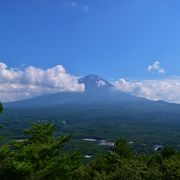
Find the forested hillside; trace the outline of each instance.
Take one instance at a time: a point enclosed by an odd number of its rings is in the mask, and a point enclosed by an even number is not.
[[[110,149],[105,154],[101,154],[88,162],[78,151],[70,153],[63,148],[65,143],[68,143],[70,136],[57,136],[55,137],[53,133],[55,129],[52,123],[36,123],[29,129],[24,131],[28,138],[21,141],[14,141],[4,144],[0,147],[0,179],[15,179],[22,180],[20,179],[39,180],[54,180],[58,179],[62,180],[69,179],[86,180],[98,179],[100,180],[105,179],[109,180],[122,179],[126,180],[153,179],[175,180],[180,179],[180,153],[170,147],[165,147],[161,150],[149,155],[134,153],[129,147],[128,143],[122,139],[118,139],[115,144],[114,148]],[[0,106],[0,111],[2,111],[2,106]]]

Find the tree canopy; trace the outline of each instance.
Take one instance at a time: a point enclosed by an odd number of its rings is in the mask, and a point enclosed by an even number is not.
[[[94,158],[91,162],[86,163],[81,155],[78,151],[72,153],[64,149],[64,144],[70,140],[70,136],[63,135],[59,136],[54,136],[54,132],[55,128],[53,124],[49,123],[38,123],[34,124],[33,123],[31,128],[24,131],[28,138],[20,141],[10,141],[12,142],[0,146],[0,179],[5,180],[17,179],[20,180],[91,180],[117,180],[121,179],[124,180],[154,180],[158,179],[167,180],[176,180],[180,179],[180,153],[176,151],[171,147],[165,147],[160,151],[153,154],[142,155],[133,153],[126,141],[122,139],[117,140],[113,149],[107,150],[107,153]],[[1,104],[1,113],[3,109]]]
[[[3,107],[1,101],[0,104],[0,114],[3,110]]]

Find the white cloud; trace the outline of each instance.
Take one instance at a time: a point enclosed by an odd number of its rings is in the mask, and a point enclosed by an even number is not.
[[[148,99],[155,100],[163,100],[169,102],[180,103],[180,78],[168,78],[170,79],[158,80],[147,80],[133,81],[129,81],[124,79],[120,79],[114,82],[115,88],[117,90],[123,91],[139,97],[144,97]]]
[[[63,7],[69,6],[70,7],[75,8],[80,11],[87,13],[89,10],[89,6],[86,4],[81,4],[83,3],[78,1],[74,0],[76,1],[66,1],[59,3],[58,2],[58,6],[62,8]]]
[[[151,72],[157,72],[161,74],[164,74],[165,73],[165,69],[161,67],[161,65],[159,61],[155,61],[153,64],[148,66],[148,71]]]
[[[20,70],[11,68],[8,68],[6,64],[2,63],[0,63],[0,98],[3,102],[10,101],[18,100],[32,97],[34,96],[43,94],[48,93],[52,93],[65,91],[80,92],[84,91],[84,84],[79,84],[78,82],[78,78],[72,75],[68,74],[62,65],[58,65],[54,67],[45,70],[40,68],[37,68],[33,66],[26,67],[24,70]]]

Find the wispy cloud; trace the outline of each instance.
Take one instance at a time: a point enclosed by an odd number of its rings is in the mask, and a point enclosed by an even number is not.
[[[89,10],[89,6],[86,4],[84,4],[78,1],[63,1],[57,5],[62,8],[62,7],[66,7],[66,6],[70,7],[75,8],[80,11],[87,13]]]
[[[78,3],[77,5],[77,2],[71,2],[71,4],[73,7],[77,7]]]
[[[148,71],[151,72],[157,72],[161,74],[164,74],[166,72],[164,68],[162,68],[160,62],[159,61],[155,61],[153,64],[148,66]]]
[[[0,63],[0,100],[5,101],[11,101],[23,99],[47,93],[52,93],[66,91],[76,92],[80,92],[84,91],[84,84],[79,84],[78,82],[78,78],[66,72],[65,68],[61,65],[57,65],[51,68],[46,69],[46,70],[32,66],[29,66],[21,70],[16,69],[12,68],[8,68],[6,64],[2,63]]]
[[[88,12],[89,8],[87,5],[85,5],[83,6],[84,12]]]

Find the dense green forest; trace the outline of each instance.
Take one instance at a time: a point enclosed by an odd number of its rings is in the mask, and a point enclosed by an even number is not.
[[[167,113],[160,111],[145,110],[145,107],[138,109],[131,108],[125,109],[125,107],[119,105],[115,106],[107,105],[88,106],[77,107],[79,106],[67,107],[63,106],[43,108],[9,108],[5,107],[3,112],[0,117],[0,121],[4,128],[0,130],[0,135],[5,137],[2,142],[8,142],[8,139],[12,139],[17,140],[22,139],[26,139],[28,135],[23,134],[23,130],[30,128],[33,123],[51,123],[55,125],[55,130],[54,134],[57,136],[62,134],[71,135],[71,140],[65,146],[66,149],[72,151],[79,149],[82,154],[96,154],[106,152],[106,147],[99,146],[96,142],[92,142],[82,141],[83,138],[94,138],[98,140],[106,140],[115,142],[118,137],[121,137],[129,142],[135,142],[129,145],[136,153],[152,153],[155,145],[160,145],[165,146],[171,146],[180,151],[180,131],[179,110],[174,110],[174,114]]]
[[[180,153],[171,147],[167,146],[153,154],[138,154],[133,151],[125,140],[121,139],[116,140],[115,146],[104,153],[99,155],[91,160],[87,161],[80,152],[76,151],[72,152],[67,151],[64,147],[70,140],[70,136],[64,135],[58,136],[54,134],[55,128],[53,124],[45,122],[43,123],[34,123],[31,128],[24,131],[27,138],[20,141],[11,141],[0,146],[0,179],[15,179],[22,180],[20,179],[39,180],[54,180],[58,179],[63,180],[67,179],[88,180],[96,179],[113,180],[119,179],[130,180],[150,179],[148,180],[156,179],[175,180],[180,179]],[[3,110],[0,104],[0,112]]]

